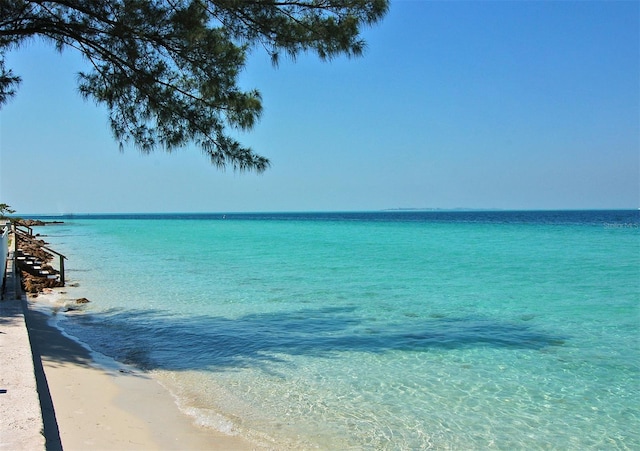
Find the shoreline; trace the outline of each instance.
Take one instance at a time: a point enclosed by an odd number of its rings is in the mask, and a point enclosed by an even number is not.
[[[27,297],[26,319],[33,350],[39,389],[41,393],[47,449],[80,450],[90,448],[96,449],[141,450],[178,450],[253,450],[261,447],[240,436],[234,436],[199,426],[186,414],[181,411],[171,393],[156,380],[142,371],[128,368],[114,361],[113,367],[104,365],[97,361],[89,350],[80,343],[67,336],[58,328],[50,324],[50,316],[36,307],[51,309],[53,304],[45,305],[56,295],[40,294],[37,298]],[[51,404],[48,408],[47,397]]]

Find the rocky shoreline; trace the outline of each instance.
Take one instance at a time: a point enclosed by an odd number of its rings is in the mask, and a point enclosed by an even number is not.
[[[16,244],[16,248],[19,254],[32,256],[41,262],[40,266],[42,270],[53,274],[59,272],[50,264],[54,256],[42,248],[48,245],[48,242],[34,236],[26,236],[20,233],[15,233]],[[64,286],[58,279],[49,278],[41,273],[32,271],[28,266],[18,262],[18,268],[20,271],[22,287],[25,292],[33,296],[43,292],[46,289]],[[19,220],[16,225],[25,227],[44,226],[48,224],[61,223],[60,221],[50,222],[46,222],[38,220],[28,219],[26,220]]]
[[[46,221],[31,219],[22,219],[16,222],[18,223],[16,224],[21,225],[26,227],[43,226],[50,224],[62,224],[65,222],[61,221]]]

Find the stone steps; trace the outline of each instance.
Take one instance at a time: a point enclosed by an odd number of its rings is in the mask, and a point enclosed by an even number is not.
[[[43,262],[35,257],[26,252],[21,250],[16,250],[16,261],[18,268],[32,275],[33,276],[51,280],[59,280],[59,273],[54,269],[43,269]]]

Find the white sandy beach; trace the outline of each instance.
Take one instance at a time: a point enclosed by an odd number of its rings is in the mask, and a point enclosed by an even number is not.
[[[48,444],[58,442],[66,450],[174,450],[247,450],[258,448],[244,439],[197,426],[188,416],[179,410],[171,394],[156,381],[141,372],[98,365],[92,358],[91,353],[78,343],[62,334],[58,329],[48,324],[48,316],[37,309],[37,303],[46,304],[52,301],[46,294],[29,300],[30,308],[28,319],[30,334],[35,349],[40,355],[55,413],[60,438],[48,436]],[[55,435],[55,431],[48,430],[48,435]]]

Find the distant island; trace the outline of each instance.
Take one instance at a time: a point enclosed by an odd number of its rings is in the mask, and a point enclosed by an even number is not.
[[[468,208],[464,207],[448,208],[424,207],[398,207],[394,208],[388,208],[381,211],[436,211],[440,212],[461,211],[503,211],[503,209],[495,208]]]

